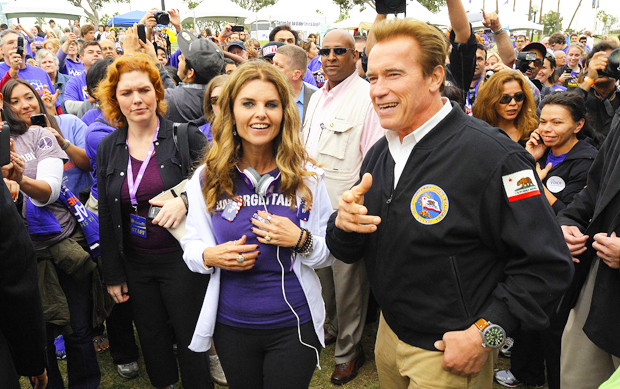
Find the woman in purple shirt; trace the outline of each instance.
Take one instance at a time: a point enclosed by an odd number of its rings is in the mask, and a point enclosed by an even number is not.
[[[323,326],[325,314],[318,278],[313,269],[331,265],[324,237],[327,221],[332,211],[321,169],[314,167],[299,137],[300,118],[286,79],[276,68],[263,61],[252,61],[239,67],[224,86],[219,98],[220,113],[213,124],[213,145],[205,160],[205,165],[197,170],[187,189],[191,206],[186,226],[187,235],[182,239],[185,260],[192,271],[212,275],[201,313],[190,348],[197,351],[208,350],[212,337],[217,344],[219,357],[230,388],[308,388],[323,342]]]

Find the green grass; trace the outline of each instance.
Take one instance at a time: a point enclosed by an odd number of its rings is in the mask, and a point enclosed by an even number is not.
[[[362,342],[366,357],[366,364],[361,368],[357,378],[342,387],[348,389],[376,389],[380,388],[374,357],[374,345],[377,328],[377,322],[366,326]],[[152,388],[148,379],[143,360],[139,360],[141,376],[131,380],[127,380],[118,376],[109,352],[98,354],[98,361],[102,374],[101,389],[143,389]],[[330,345],[321,352],[321,370],[316,369],[309,388],[317,389],[337,388],[329,382],[334,368],[334,345]],[[509,368],[510,360],[500,356],[496,369],[500,370]],[[66,361],[58,361],[64,377],[66,378]],[[30,387],[25,378],[21,378],[21,389],[29,389]],[[493,389],[504,389],[500,385],[494,382]],[[184,388],[179,381],[175,386],[175,389]],[[222,389],[223,387],[216,385],[216,388]],[[520,387],[526,389],[534,387]]]

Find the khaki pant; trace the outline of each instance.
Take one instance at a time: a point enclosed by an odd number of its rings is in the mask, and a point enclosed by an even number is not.
[[[336,336],[335,353],[335,364],[340,364],[352,361],[357,355],[365,324],[367,312],[369,293],[369,284],[363,259],[353,264],[347,264],[336,259],[331,267],[319,269],[320,279],[326,307],[326,312],[330,322],[327,330],[331,335]]]
[[[91,192],[87,201],[84,205],[86,208],[98,215],[98,200],[94,198],[93,194]]]
[[[455,375],[442,369],[443,352],[431,351],[412,346],[399,340],[397,336],[391,329],[385,321],[383,315],[381,315],[375,348],[375,358],[381,387],[388,389],[460,389],[465,388],[488,389],[492,388],[493,376],[493,360],[494,354],[490,355],[480,374],[475,377],[467,377]]]
[[[562,338],[561,363],[561,389],[596,389],[613,374],[620,364],[620,359],[602,350],[591,341],[584,332],[583,328],[589,313],[596,276],[599,266],[607,266],[597,258],[592,265],[586,282],[581,291],[575,307],[571,310]]]

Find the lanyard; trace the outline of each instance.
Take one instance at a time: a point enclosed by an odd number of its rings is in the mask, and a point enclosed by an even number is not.
[[[130,199],[133,207],[136,211],[138,203],[136,199],[136,194],[139,186],[143,177],[145,171],[148,165],[154,151],[154,143],[158,135],[159,125],[156,130],[149,150],[140,168],[134,184],[133,171],[132,167],[131,156],[128,161],[127,174],[128,187]],[[127,140],[127,146],[128,144],[128,138]]]

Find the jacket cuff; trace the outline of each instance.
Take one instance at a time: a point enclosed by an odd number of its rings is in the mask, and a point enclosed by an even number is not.
[[[519,326],[519,320],[510,311],[506,303],[495,297],[494,296],[492,303],[482,313],[480,317],[494,324],[500,325],[505,330],[508,335],[513,334]]]
[[[556,215],[561,211],[566,208],[566,204],[561,201],[558,198],[555,203],[552,206],[552,208],[554,212]]]

